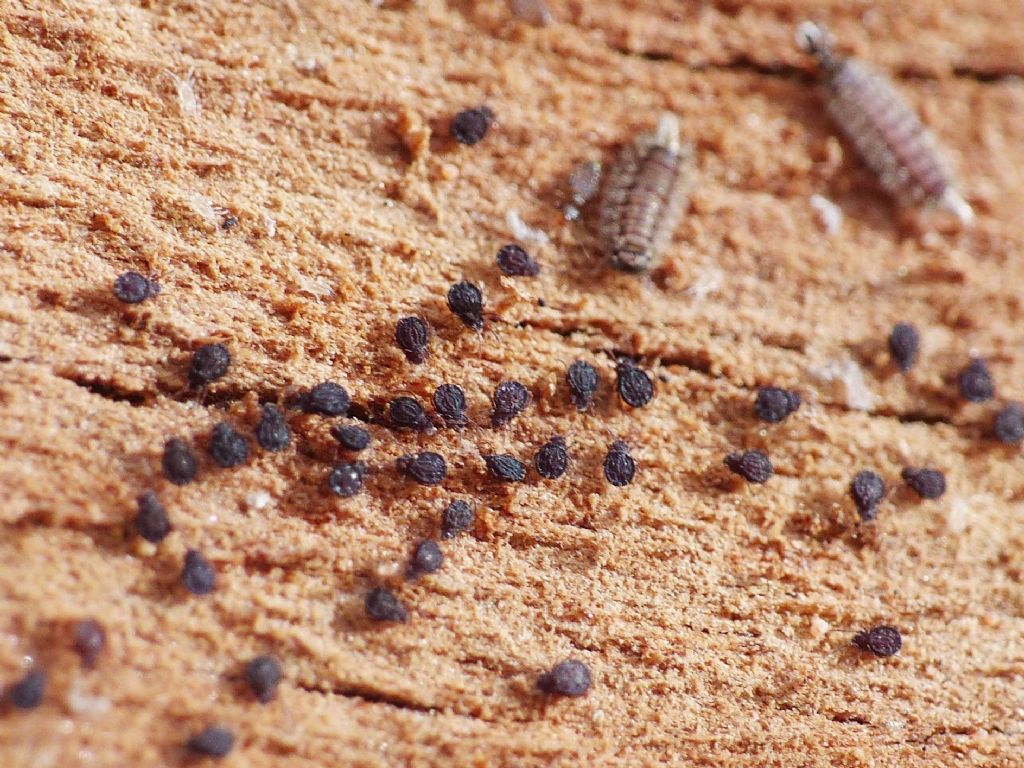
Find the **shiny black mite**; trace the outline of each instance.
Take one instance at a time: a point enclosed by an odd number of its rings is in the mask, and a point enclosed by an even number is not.
[[[95,667],[106,644],[106,633],[101,623],[94,619],[84,619],[76,622],[74,627],[73,638],[74,649],[79,655],[84,665],[89,668]]]
[[[225,422],[217,423],[212,431],[209,445],[210,455],[219,466],[226,468],[231,468],[239,466],[249,458],[249,446],[244,437],[229,424]]]
[[[885,495],[885,484],[881,477],[876,473],[870,470],[865,470],[858,473],[851,482],[850,491],[859,515],[863,521],[873,520],[877,515],[877,508]]]
[[[778,423],[783,421],[790,415],[798,410],[801,404],[801,397],[797,392],[776,387],[769,386],[759,388],[754,405],[755,414],[762,420],[771,423]]]
[[[882,187],[902,205],[914,205],[929,200],[951,211],[965,224],[973,219],[973,211],[954,186],[950,173],[939,156],[933,139],[919,118],[886,78],[872,71],[859,60],[837,56],[832,49],[827,31],[811,22],[804,22],[798,30],[798,41],[805,50],[815,56],[823,73],[828,94],[827,110],[863,161],[876,175]]]
[[[623,487],[630,484],[634,478],[636,470],[636,463],[629,453],[628,445],[623,440],[616,440],[611,445],[604,461],[603,470],[606,479],[612,486]]]
[[[428,346],[430,338],[430,332],[428,324],[418,317],[411,316],[400,319],[396,326],[395,337],[396,343],[411,363],[418,364],[424,363],[428,355]]]
[[[428,539],[418,543],[413,552],[408,571],[409,578],[414,578],[422,574],[434,573],[442,567],[444,560],[443,554],[438,544]]]
[[[393,427],[400,429],[408,429],[418,431],[429,430],[433,426],[423,406],[414,397],[402,396],[390,401],[388,411],[389,420]]]
[[[944,495],[946,488],[946,481],[943,473],[933,469],[917,469],[908,467],[902,471],[901,476],[908,486],[912,489],[923,499],[937,499]]]
[[[501,382],[496,388],[492,397],[493,408],[492,413],[492,425],[497,428],[507,423],[526,408],[530,401],[530,392],[521,382],[514,380]]]
[[[985,402],[993,398],[995,391],[994,381],[986,363],[982,360],[976,358],[960,371],[957,377],[958,387],[961,397],[970,402],[978,403]]]
[[[371,444],[372,438],[369,432],[365,429],[356,425],[337,425],[331,429],[330,433],[340,446],[346,450],[353,452],[359,452],[366,449]]]
[[[565,439],[560,436],[554,436],[538,450],[534,458],[535,467],[540,475],[548,479],[557,479],[564,474],[568,466],[569,458]]]
[[[360,460],[353,462],[341,462],[334,467],[328,476],[327,480],[328,488],[339,497],[348,498],[358,494],[363,488],[366,471],[366,464]]]
[[[216,583],[216,575],[213,566],[198,550],[190,549],[186,553],[181,578],[182,583],[189,592],[196,595],[205,595],[214,591]]]
[[[592,677],[589,667],[579,660],[569,659],[556,665],[537,680],[537,687],[542,691],[549,694],[577,697],[585,695],[590,689],[592,684]]]
[[[769,458],[764,452],[757,450],[749,450],[742,452],[734,452],[727,455],[724,461],[725,465],[735,474],[754,484],[764,484],[773,476],[774,468]]]
[[[1001,442],[1007,445],[1016,445],[1024,440],[1024,407],[1017,403],[1009,403],[1000,410],[996,415],[993,422],[993,435]]]
[[[129,271],[122,274],[115,280],[113,290],[114,296],[123,303],[130,304],[136,304],[153,297],[159,295],[161,289],[157,282],[148,278],[137,272]]]
[[[483,296],[481,290],[474,284],[464,281],[450,287],[447,298],[449,309],[468,327],[475,330],[481,330],[483,326]]]
[[[503,275],[514,277],[534,277],[540,273],[540,266],[522,247],[516,244],[509,244],[501,247],[496,256],[496,262]]]
[[[189,739],[186,746],[188,750],[194,754],[217,759],[225,757],[232,751],[235,740],[234,734],[226,728],[215,726],[210,726]]]
[[[627,272],[641,272],[651,269],[670,240],[687,199],[688,178],[692,160],[690,148],[680,144],[678,117],[667,113],[660,118],[656,131],[639,137],[624,147],[615,163],[608,172],[601,203],[599,233],[602,250],[614,267]]]
[[[231,356],[227,347],[220,343],[214,343],[201,346],[193,354],[190,370],[190,381],[195,387],[207,384],[224,376],[227,372],[231,363]]]
[[[509,455],[485,455],[483,458],[486,465],[491,474],[498,479],[507,482],[520,482],[524,480],[526,476],[526,466],[520,461],[514,457]]]
[[[586,411],[591,405],[599,383],[599,378],[596,369],[588,362],[581,360],[577,360],[570,365],[567,372],[567,379],[570,389],[572,402],[579,411]]]
[[[44,696],[47,680],[47,674],[41,669],[32,669],[17,682],[10,686],[6,693],[6,698],[10,705],[17,709],[24,710],[34,709],[41,704]]]
[[[162,469],[167,480],[176,485],[185,485],[192,481],[196,476],[198,469],[197,461],[194,454],[185,442],[179,438],[170,438],[165,442],[162,459]]]
[[[916,364],[920,348],[920,335],[916,327],[908,323],[899,323],[892,328],[888,340],[889,350],[893,361],[902,373],[906,373]]]
[[[465,394],[462,388],[454,384],[442,384],[435,391],[432,398],[435,411],[444,421],[450,427],[458,429],[465,427],[467,423]]]
[[[258,444],[265,450],[275,452],[285,449],[291,443],[291,433],[284,415],[276,405],[269,403],[262,406],[260,419],[255,428],[255,433]]]
[[[475,513],[471,505],[463,500],[453,500],[446,508],[442,514],[440,529],[442,539],[453,539],[460,533],[469,530],[475,522]]]
[[[368,592],[364,601],[364,606],[367,616],[375,621],[403,623],[408,622],[408,612],[406,608],[392,591],[384,587],[377,587]]]
[[[351,400],[347,391],[340,385],[331,381],[325,381],[311,388],[301,401],[301,405],[307,412],[320,414],[328,416],[342,416],[346,414],[351,404]]]
[[[245,666],[245,679],[259,702],[265,704],[273,699],[282,677],[282,671],[280,663],[273,655],[264,655],[252,659]]]
[[[134,529],[139,536],[150,543],[159,544],[171,532],[171,524],[165,509],[154,492],[150,490],[141,494],[137,499],[138,510],[133,522]]]
[[[474,145],[483,139],[487,134],[494,119],[494,112],[487,105],[475,108],[467,109],[456,114],[451,123],[450,132],[453,139],[464,145]]]
[[[440,485],[447,476],[447,468],[444,458],[435,452],[424,451],[417,454],[406,455],[398,458],[396,464],[399,470],[421,485]]]
[[[882,625],[857,633],[851,642],[859,648],[880,657],[889,657],[895,655],[902,648],[902,637],[899,630],[892,626]]]
[[[651,400],[654,394],[653,382],[648,374],[629,360],[624,358],[619,360],[616,367],[617,380],[616,384],[619,395],[623,402],[632,407],[637,408],[646,406]]]

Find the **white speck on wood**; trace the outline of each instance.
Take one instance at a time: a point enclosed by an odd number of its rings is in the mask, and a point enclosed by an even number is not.
[[[875,399],[873,394],[868,387],[861,367],[854,360],[831,360],[822,365],[809,366],[808,373],[820,381],[827,382],[839,381],[845,386],[846,403],[848,407],[855,410],[868,411],[873,407]]]
[[[506,223],[513,237],[517,240],[522,243],[540,246],[546,245],[549,241],[549,237],[543,230],[529,227],[522,219],[516,210],[510,208],[506,214]]]
[[[182,115],[189,117],[197,117],[200,113],[201,109],[201,105],[195,90],[195,83],[192,70],[190,70],[184,78],[179,78],[172,73],[171,76],[174,82],[177,94],[179,108]]]
[[[264,215],[263,221],[266,231],[268,237],[271,238],[275,237],[277,229],[276,220],[272,217]]]
[[[75,678],[68,690],[67,697],[67,704],[70,711],[75,715],[94,716],[103,714],[110,710],[111,702],[107,698],[100,696],[92,696],[82,691],[80,679]]]
[[[818,215],[821,224],[826,234],[830,236],[835,235],[839,230],[843,222],[843,214],[841,209],[835,203],[820,195],[815,194],[811,196],[809,202]]]
[[[207,198],[201,194],[194,192],[190,192],[186,199],[188,204],[194,212],[207,222],[215,226],[218,225],[219,221],[216,209],[213,203]]]
[[[255,511],[259,511],[267,507],[272,500],[270,494],[261,490],[250,493],[246,496],[246,505],[251,509]]]

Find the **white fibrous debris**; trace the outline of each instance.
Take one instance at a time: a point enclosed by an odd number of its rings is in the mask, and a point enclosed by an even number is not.
[[[67,695],[67,706],[72,713],[77,715],[94,716],[106,713],[111,707],[111,702],[107,698],[100,696],[92,696],[85,693],[81,688],[80,680],[75,679],[69,689]]]
[[[815,194],[810,197],[810,204],[817,214],[826,234],[830,236],[836,234],[841,227],[843,220],[843,215],[842,211],[835,203],[820,195]]]
[[[294,60],[294,66],[300,71],[306,73],[316,72],[320,66],[319,61],[314,57],[307,57]]]
[[[506,223],[514,239],[522,243],[540,246],[545,245],[549,242],[549,236],[542,230],[529,227],[522,219],[516,210],[510,208],[506,214]]]
[[[861,367],[854,360],[832,360],[820,366],[810,366],[807,371],[818,380],[826,382],[840,381],[845,387],[847,406],[852,409],[866,411],[870,410],[874,404],[874,396],[868,387]]]
[[[190,192],[186,199],[188,204],[196,214],[209,223],[215,226],[219,224],[219,219],[216,208],[210,200],[201,194],[194,192]]]
[[[319,298],[330,297],[334,295],[334,289],[326,278],[318,277],[311,277],[301,273],[297,273],[296,279],[301,290]]]
[[[951,501],[947,514],[946,525],[950,532],[955,535],[959,535],[965,532],[969,524],[970,512],[970,502],[966,499],[960,498],[956,498]]]
[[[814,617],[810,623],[810,632],[812,636],[819,639],[825,636],[830,629],[830,625],[828,621],[820,617]]]
[[[264,215],[263,221],[268,238],[272,238],[276,235],[277,227],[276,220],[272,217]]]
[[[180,111],[184,116],[195,117],[199,115],[201,108],[200,103],[195,91],[195,82],[193,76],[193,71],[190,70],[188,74],[183,78],[179,78],[172,74],[171,76],[175,84]]]
[[[722,286],[724,274],[719,268],[709,268],[698,273],[696,280],[686,289],[685,293],[693,298],[694,303],[702,301],[709,295],[717,291]]]
[[[259,511],[267,507],[272,500],[270,494],[265,491],[255,491],[247,495],[245,500],[248,507],[255,511]]]

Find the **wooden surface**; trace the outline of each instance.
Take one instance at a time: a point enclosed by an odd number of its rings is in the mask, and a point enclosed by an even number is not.
[[[1021,318],[1024,14],[1011,3],[552,2],[554,24],[539,30],[516,22],[501,2],[67,3],[0,4],[0,488],[0,682],[11,684],[34,662],[50,672],[44,706],[0,718],[4,766],[182,765],[186,738],[211,722],[232,727],[239,741],[226,766],[566,765],[867,766],[1018,765],[1023,746],[1024,463],[987,434],[1000,402],[1024,398]],[[944,145],[979,219],[970,230],[910,221],[886,199],[825,118],[811,63],[794,46],[793,29],[808,16],[830,25],[841,47],[888,73]],[[555,205],[571,166],[586,158],[606,161],[666,109],[677,113],[697,155],[692,204],[659,271],[646,278],[613,273],[596,254],[592,211],[582,226],[566,225]],[[215,468],[204,450],[211,425],[225,418],[251,435],[261,401],[279,401],[328,377],[343,383],[362,406],[456,382],[467,390],[472,427],[420,437],[374,425],[366,491],[349,501],[329,496],[324,480],[336,455],[325,418],[289,412],[296,445],[233,470]],[[476,504],[478,527],[446,546],[443,571],[409,584],[400,579],[410,552],[455,496]],[[575,461],[564,479],[501,486],[486,476],[480,454],[510,452],[526,460],[554,433],[565,435]],[[544,270],[537,279],[502,279],[493,262],[498,246],[511,241],[510,212],[551,239],[527,246]],[[539,674],[568,656],[590,664],[595,687],[583,700],[546,700],[533,688]],[[615,353],[634,355],[657,376],[654,402],[633,412],[611,390]],[[137,494],[152,487],[167,505],[175,531],[156,548],[126,534]],[[207,340],[225,340],[235,359],[228,375],[200,395],[187,387],[190,351]],[[204,458],[198,482],[178,489],[159,476],[160,447],[169,435],[186,436]],[[239,682],[242,664],[267,651],[280,656],[286,675],[275,702],[261,707]],[[446,287],[464,277],[483,286],[489,315],[482,335],[465,329],[445,308]],[[846,486],[862,468],[876,468],[892,488],[875,524],[859,527]],[[769,383],[798,388],[806,404],[785,423],[767,426],[752,416],[755,388]],[[884,350],[888,328],[905,319],[922,328],[923,359],[908,377],[895,373]],[[69,622],[89,616],[104,622],[110,644],[96,671],[84,671],[70,649]],[[997,380],[997,402],[963,405],[953,379],[972,353],[986,357]],[[499,430],[488,426],[489,392],[510,377],[524,381],[534,398],[526,413]],[[421,488],[397,474],[394,458],[424,448],[444,454],[450,473],[442,488]],[[434,326],[430,360],[412,367],[391,342],[395,321],[413,313]],[[371,627],[361,609],[367,589],[393,583],[412,614],[404,626]],[[738,448],[766,449],[777,474],[762,488],[734,483],[721,459]],[[178,579],[185,549],[199,547],[218,568],[218,591],[204,598],[185,595]],[[591,412],[574,412],[563,375],[581,356],[599,367],[603,383]],[[498,122],[480,145],[461,147],[446,137],[452,115],[486,103]],[[853,633],[883,622],[904,632],[901,654],[879,660],[849,648]],[[111,297],[113,278],[130,268],[158,278],[158,298],[129,309]],[[943,469],[950,489],[940,501],[920,502],[898,480],[905,465]],[[613,489],[600,473],[608,445],[625,438],[640,468],[632,487]],[[809,201],[817,194],[840,206],[844,220],[830,236]],[[221,230],[214,205],[239,217],[235,229]]]

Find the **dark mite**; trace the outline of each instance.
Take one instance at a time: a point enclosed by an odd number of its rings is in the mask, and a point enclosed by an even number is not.
[[[214,343],[201,346],[193,354],[190,371],[190,380],[194,387],[210,383],[224,376],[230,367],[231,357],[229,350],[224,344]]]
[[[165,477],[172,483],[176,485],[186,485],[195,478],[198,468],[196,458],[186,443],[179,438],[170,438],[165,442],[162,459],[162,466]]]
[[[863,631],[855,635],[852,641],[858,648],[880,657],[889,657],[894,655],[902,648],[902,638],[900,632],[895,627],[882,625]]]
[[[963,369],[959,373],[957,379],[958,388],[961,396],[967,401],[976,403],[985,402],[991,399],[995,393],[994,381],[986,363],[980,359],[974,359]]]
[[[197,595],[205,595],[214,591],[216,582],[215,570],[209,561],[198,551],[190,548],[186,553],[181,578],[183,584],[190,593]]]
[[[514,380],[501,382],[496,388],[492,397],[493,408],[492,415],[492,425],[497,428],[507,423],[526,408],[530,401],[530,392],[521,382]]]
[[[593,402],[593,398],[599,383],[599,378],[596,369],[588,362],[581,360],[577,360],[570,365],[567,372],[567,379],[570,389],[572,402],[577,409],[581,411],[587,410]]]
[[[447,300],[450,311],[454,314],[468,327],[475,330],[481,330],[483,326],[483,296],[481,290],[474,284],[465,281],[452,285],[449,290]]]
[[[524,480],[526,476],[526,467],[522,462],[510,455],[484,455],[483,458],[488,469],[493,476],[500,480],[507,482],[520,482]]]
[[[114,296],[123,303],[130,304],[136,304],[160,294],[160,287],[157,282],[149,279],[137,272],[129,271],[122,274],[115,280],[113,290]]]
[[[888,340],[889,349],[893,361],[902,373],[906,373],[916,364],[920,347],[920,335],[916,327],[908,323],[899,323],[892,328]]]
[[[724,461],[725,465],[735,474],[754,484],[764,484],[770,479],[774,472],[773,466],[769,458],[764,452],[757,450],[750,450],[742,452],[734,452],[727,455]]]
[[[408,621],[408,611],[393,592],[383,587],[378,587],[369,591],[365,597],[364,604],[365,611],[368,617],[376,621],[404,623]]]
[[[268,403],[262,406],[260,419],[256,426],[255,433],[259,445],[265,450],[275,452],[283,450],[290,444],[291,438],[290,430],[283,414],[276,405]]]
[[[266,704],[273,699],[282,676],[281,664],[273,655],[263,655],[250,660],[245,666],[245,679],[260,703]]]
[[[908,467],[902,471],[901,476],[910,488],[914,490],[922,499],[937,499],[944,495],[946,488],[946,481],[943,473],[933,469],[917,469]]]
[[[458,142],[465,145],[474,145],[483,139],[487,134],[494,119],[494,112],[487,105],[475,108],[463,110],[454,116],[450,128],[450,135]]]
[[[428,355],[428,347],[430,336],[430,330],[426,322],[417,317],[403,317],[396,325],[395,337],[396,343],[406,356],[407,360],[415,364],[424,363]]]
[[[881,477],[875,472],[868,470],[863,470],[856,475],[850,485],[850,492],[861,519],[865,521],[873,520],[877,515],[877,507],[883,499],[885,494],[885,484]]]
[[[187,743],[187,749],[194,754],[217,759],[227,756],[234,746],[235,738],[231,731],[222,727],[210,726],[194,736]]]
[[[651,400],[654,394],[653,382],[648,374],[626,358],[621,358],[617,364],[616,369],[617,379],[616,386],[621,399],[628,405],[635,408],[646,406]]]
[[[540,266],[521,246],[514,244],[509,244],[501,247],[497,253],[496,262],[503,275],[514,277],[534,277],[540,273]]]
[[[360,460],[353,462],[342,462],[335,466],[328,476],[327,483],[330,490],[339,497],[348,498],[358,494],[363,488],[366,469],[366,464]]]
[[[579,660],[569,659],[558,664],[538,679],[537,686],[541,691],[550,694],[574,697],[584,696],[590,689],[592,684],[592,677],[589,667]]]
[[[424,451],[419,453],[400,457],[395,461],[399,470],[420,484],[429,486],[442,484],[447,475],[447,468],[444,458],[435,452]]]
[[[433,403],[435,410],[449,427],[460,429],[466,426],[467,422],[466,411],[466,400],[464,391],[456,384],[442,384],[435,391],[433,397]]]
[[[568,466],[569,458],[565,439],[560,436],[554,436],[538,450],[534,458],[535,467],[540,475],[548,479],[557,479],[564,474]]]
[[[606,480],[613,486],[622,487],[630,484],[634,478],[636,470],[635,462],[628,452],[628,446],[623,440],[616,440],[611,445],[604,461],[603,469]]]
[[[995,416],[993,424],[993,433],[1000,442],[1009,445],[1019,444],[1024,438],[1024,407],[1017,403],[1010,403],[1000,410]]]
[[[463,500],[453,500],[442,513],[441,524],[441,539],[452,539],[462,532],[469,530],[475,522],[475,513],[471,505]]]
[[[756,414],[761,420],[771,423],[779,423],[798,410],[801,404],[801,398],[799,393],[777,387],[760,387],[756,396],[754,408]]]
[[[608,172],[601,203],[599,235],[602,249],[614,267],[627,272],[641,272],[651,269],[670,240],[687,201],[687,189],[692,161],[691,148],[680,144],[678,117],[667,112],[660,119],[655,133],[641,135],[623,148],[618,159]]]
[[[827,31],[811,22],[805,22],[798,28],[797,39],[802,48],[816,58],[823,73],[828,94],[827,110],[841,131],[854,147],[862,160],[876,175],[882,187],[902,205],[914,205],[929,201],[949,210],[965,224],[973,220],[973,210],[956,189],[946,165],[939,156],[934,140],[919,118],[886,78],[872,71],[861,61],[835,55]]]

